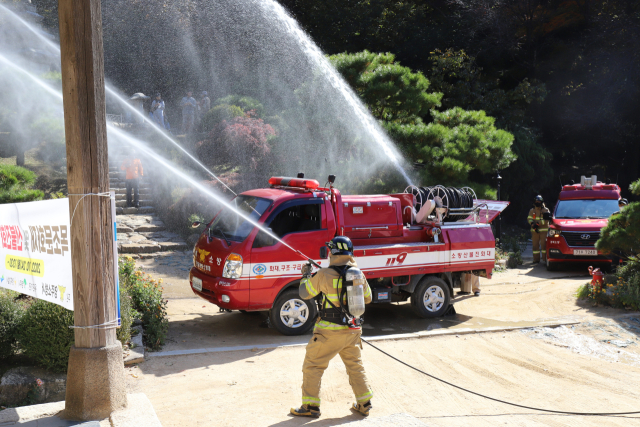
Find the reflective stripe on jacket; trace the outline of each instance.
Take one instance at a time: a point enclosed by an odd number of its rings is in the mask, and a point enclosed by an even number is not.
[[[340,306],[339,296],[342,288],[342,281],[338,272],[331,268],[321,268],[312,278],[301,278],[299,292],[302,299],[310,299],[315,297],[321,293],[324,294],[323,302],[326,308],[331,307],[326,300],[330,300],[336,308]],[[348,265],[353,267],[357,267],[357,263],[353,257],[348,255],[332,255],[330,259],[330,266],[341,266]],[[349,327],[345,325],[340,325],[322,320],[318,318],[315,328],[325,330],[335,330],[350,331]],[[365,285],[364,294],[365,304],[372,302],[372,294],[368,281]]]
[[[544,206],[540,207],[535,207],[531,208],[528,215],[527,220],[531,227],[531,231],[535,232],[534,227],[533,229],[534,224],[538,224],[538,232],[542,233],[546,233],[548,230],[548,221],[543,219],[543,213],[550,213],[549,209]]]

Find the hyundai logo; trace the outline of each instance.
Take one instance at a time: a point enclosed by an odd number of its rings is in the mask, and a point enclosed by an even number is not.
[[[582,239],[586,240],[590,238],[591,236],[588,234],[582,234],[581,237]]]

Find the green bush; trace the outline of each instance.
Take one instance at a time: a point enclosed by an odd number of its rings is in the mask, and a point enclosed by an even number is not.
[[[74,331],[70,328],[74,323],[73,312],[55,304],[42,300],[35,300],[27,310],[22,319],[18,333],[18,342],[25,355],[44,368],[57,372],[66,372],[67,368],[70,349],[74,342]]]
[[[620,304],[626,307],[630,307],[634,310],[640,310],[640,259],[637,257],[630,257],[627,262],[617,268],[618,280],[616,284],[615,295]]]
[[[219,105],[213,108],[203,116],[202,120],[203,132],[210,132],[216,125],[224,120],[230,120],[236,117],[244,116],[245,114],[241,107],[235,105],[231,105],[223,104],[224,105]]]
[[[15,300],[18,294],[12,291],[0,289],[0,360],[6,359],[14,354],[16,349],[17,333],[19,329],[20,322],[25,310],[24,304]]]
[[[133,308],[132,299],[128,291],[128,287],[120,285],[120,308],[121,326],[116,331],[117,339],[124,345],[131,339],[131,328],[133,321],[136,317],[137,313]]]
[[[265,109],[262,103],[256,99],[251,97],[238,95],[229,95],[222,98],[217,99],[215,102],[216,105],[229,105],[238,106],[245,112],[253,111],[255,117],[262,118],[265,113]]]
[[[130,295],[133,309],[136,310],[142,322],[144,330],[144,335],[146,346],[153,350],[158,350],[164,344],[168,328],[167,309],[167,300],[163,298],[162,294],[161,279],[157,281],[151,278],[151,276],[140,271],[135,271],[135,263],[131,257],[123,257],[119,259],[119,266],[121,281],[121,286],[126,287],[127,291]]]
[[[5,203],[10,203],[25,202],[43,199],[44,193],[39,190],[34,190],[30,188],[36,182],[36,174],[24,167],[12,165],[0,165],[0,204]]]
[[[593,286],[589,283],[585,284],[578,291],[577,298],[587,298],[597,304],[604,304],[619,308],[631,309],[640,311],[640,260],[636,257],[630,257],[625,263],[617,268],[616,275],[609,274],[605,275],[603,286]]]

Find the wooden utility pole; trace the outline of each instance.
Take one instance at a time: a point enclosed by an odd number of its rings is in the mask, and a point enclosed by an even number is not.
[[[67,377],[65,418],[82,420],[101,419],[108,417],[114,410],[127,406],[121,343],[116,338],[116,328],[111,324],[116,318],[116,299],[113,262],[113,223],[109,198],[96,195],[109,192],[108,152],[106,128],[102,26],[100,0],[59,0],[59,18],[63,96],[67,158],[67,174],[70,210],[73,216],[70,231],[74,294],[74,308],[75,326],[85,329],[75,329],[75,345],[71,348]]]

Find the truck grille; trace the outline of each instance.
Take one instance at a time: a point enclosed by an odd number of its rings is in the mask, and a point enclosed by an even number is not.
[[[570,232],[564,231],[562,233],[566,241],[569,246],[589,246],[593,247],[598,239],[599,239],[600,233],[599,231],[574,231]],[[587,238],[582,238],[587,236]]]

